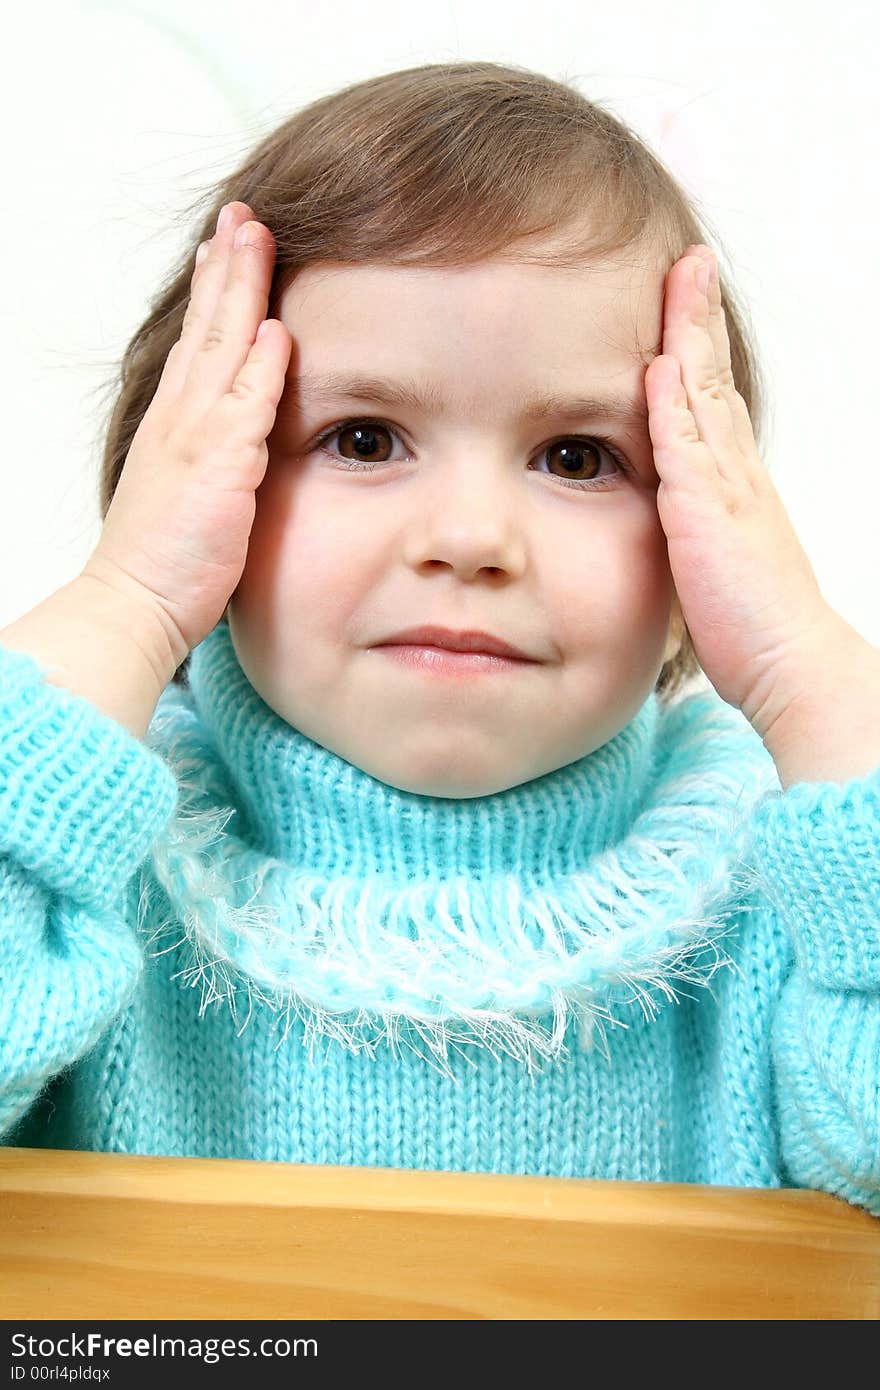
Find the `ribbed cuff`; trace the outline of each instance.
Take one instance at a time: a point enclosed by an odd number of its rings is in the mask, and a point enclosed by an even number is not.
[[[776,910],[790,931],[798,964],[817,985],[834,989],[880,990],[880,774],[880,770],[842,784],[829,782],[797,783],[785,791],[772,793],[757,808],[753,822],[755,864]]]
[[[0,852],[12,857],[53,891],[100,911],[109,911],[173,813],[179,796],[174,773],[160,756],[85,699],[47,681],[45,669],[31,655],[0,646]]]

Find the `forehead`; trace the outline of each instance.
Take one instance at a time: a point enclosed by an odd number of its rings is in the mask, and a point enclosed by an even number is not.
[[[454,268],[324,263],[303,268],[282,294],[277,311],[294,336],[311,354],[381,352],[385,344],[403,352],[439,355],[464,352],[471,359],[476,346],[486,360],[493,352],[506,360],[526,355],[538,366],[551,360],[557,367],[568,357],[621,372],[661,351],[663,271],[630,253],[626,259],[595,261],[572,269],[499,258]]]
[[[532,427],[553,416],[558,424],[602,425],[622,429],[630,440],[646,440],[648,413],[644,380],[646,365],[659,350],[663,274],[639,264],[601,263],[575,270],[495,260],[459,268],[324,265],[307,267],[286,290],[278,309],[293,338],[280,419],[298,410],[310,416],[354,406],[410,410],[419,418],[443,418],[457,425]]]

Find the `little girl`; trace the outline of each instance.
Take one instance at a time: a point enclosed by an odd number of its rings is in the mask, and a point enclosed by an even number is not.
[[[880,1216],[880,752],[816,737],[812,650],[828,668],[832,622],[754,452],[761,409],[752,347],[715,271],[687,197],[635,134],[568,86],[516,68],[468,62],[392,72],[311,104],[266,138],[217,192],[200,240],[127,349],[104,457],[101,539],[81,575],[0,634],[0,1130],[4,1144],[159,1154],[827,1190]],[[873,671],[862,639],[838,650]]]

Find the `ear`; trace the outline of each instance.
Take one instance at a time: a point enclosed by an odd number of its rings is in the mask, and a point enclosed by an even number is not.
[[[673,659],[678,653],[681,647],[684,635],[685,625],[684,618],[678,595],[674,592],[667,638],[663,660],[664,664]]]

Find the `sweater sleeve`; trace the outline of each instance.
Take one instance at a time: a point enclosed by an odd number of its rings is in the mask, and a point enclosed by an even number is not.
[[[769,795],[758,807],[753,821],[755,866],[759,882],[791,942],[793,966],[779,993],[772,1024],[771,1041],[782,1155],[793,1185],[827,1191],[880,1216],[880,770],[845,783],[799,783]]]
[[[9,1133],[52,1077],[87,1053],[133,996],[143,964],[142,951],[125,909],[126,888],[176,808],[179,788],[165,760],[84,698],[46,681],[43,667],[29,655],[0,646],[0,1142],[9,1142]]]

